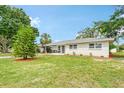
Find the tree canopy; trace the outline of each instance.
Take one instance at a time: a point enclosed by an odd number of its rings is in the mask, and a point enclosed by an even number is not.
[[[12,43],[13,36],[16,35],[16,34],[19,29],[20,25],[26,25],[31,26],[31,21],[29,17],[24,11],[23,9],[10,6],[6,5],[1,5],[0,8],[0,33],[2,40],[4,37],[4,41],[6,38],[6,41],[10,41],[5,43],[7,44],[3,44],[3,43],[4,42],[0,41],[1,52],[4,51],[3,49],[5,49],[4,47],[8,48],[11,47]],[[34,27],[31,27],[31,28],[35,33],[37,37],[39,34],[38,29]],[[6,49],[6,52],[7,52],[8,49]]]
[[[52,39],[51,41],[51,36],[49,34],[45,33],[44,32],[41,36],[40,42],[42,45],[46,44],[51,43]]]
[[[1,5],[0,8],[0,19],[1,17],[0,24],[0,34],[6,36],[8,37],[6,38],[11,38],[15,35],[19,28],[20,23],[21,24],[26,25],[30,25],[30,20],[29,16],[27,16],[25,12],[24,13],[23,9],[13,7],[4,5]]]
[[[115,41],[118,41],[119,38],[123,38],[124,36],[124,32],[120,32],[122,33],[118,32],[120,31],[123,26],[124,28],[124,6],[118,6],[114,13],[111,15],[110,19],[106,21],[102,21],[94,22],[94,23],[93,27],[89,27],[84,29],[83,31],[79,32],[78,33],[77,37],[76,37],[77,39],[84,38],[95,38],[100,37],[111,38],[109,37],[115,38]]]
[[[47,53],[45,52],[50,52],[51,51],[50,47],[47,47],[43,45],[48,44],[52,42],[51,36],[49,34],[45,33],[44,32],[41,36],[40,43],[41,43],[43,48],[44,48],[44,52]]]

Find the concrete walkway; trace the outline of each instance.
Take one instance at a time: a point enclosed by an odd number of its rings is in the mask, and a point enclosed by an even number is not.
[[[5,58],[3,59],[10,58],[15,58],[12,56],[0,56],[0,59],[2,59]]]

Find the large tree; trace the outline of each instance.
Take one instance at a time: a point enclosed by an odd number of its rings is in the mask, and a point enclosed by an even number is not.
[[[46,53],[47,52],[47,48],[50,49],[44,45],[47,44],[48,44],[52,42],[51,36],[49,34],[45,33],[44,32],[41,36],[40,43],[41,43],[43,48],[44,48],[44,52]]]
[[[5,37],[5,39],[8,39],[5,41],[9,41],[9,44],[8,42],[7,47],[7,48],[11,47],[12,43],[12,39],[15,34],[16,36],[17,31],[19,30],[19,26],[22,25],[31,25],[31,21],[29,17],[24,11],[23,9],[10,6],[5,5],[1,5],[0,8],[0,35],[2,35],[2,38]],[[37,35],[38,37],[38,29],[33,27],[32,28],[33,30]],[[0,48],[3,49],[7,46],[2,46],[0,46],[1,47],[2,47],[4,48]],[[6,49],[6,53],[7,51],[9,49]],[[1,45],[2,45],[1,41],[0,44]],[[5,50],[1,50],[3,51]]]
[[[94,27],[92,28],[88,27],[79,32],[78,33],[76,37],[76,39],[87,38],[96,38],[98,36],[98,32],[96,31]]]
[[[35,41],[36,35],[30,26],[20,26],[20,27],[17,33],[14,37],[14,39],[13,43],[14,41],[13,45],[14,55],[16,56],[23,57],[23,59],[27,59],[27,57],[33,57],[35,54],[36,46]]]
[[[117,8],[113,14],[111,15],[110,19],[106,21],[102,21],[94,22],[94,26],[92,28],[94,29],[90,30],[89,27],[87,30],[87,27],[85,31],[84,29],[82,32],[81,31],[77,37],[78,38],[90,38],[94,37],[94,33],[95,33],[96,36],[95,37],[100,37],[109,38],[115,38],[115,42],[117,43],[117,48],[119,51],[119,40],[120,38],[124,38],[124,32],[120,32],[121,28],[124,27],[124,6],[117,6]]]
[[[6,38],[8,37],[0,35],[0,52],[5,53],[7,53],[10,46],[10,41],[12,40],[8,39]]]
[[[105,37],[111,38],[109,37],[115,38],[115,41],[117,45],[117,49],[119,50],[119,40],[120,38],[124,38],[124,32],[119,32],[123,29],[120,29],[124,27],[124,7],[123,6],[119,6],[115,11],[108,21],[100,22],[96,22],[96,28],[101,34],[102,35]]]
[[[29,16],[27,16],[25,12],[24,13],[23,9],[17,8],[11,6],[1,5],[0,8],[0,20],[1,18],[0,23],[0,34],[6,36],[8,38],[12,38],[13,36],[14,35],[15,35],[18,30],[20,24],[26,25],[30,25],[30,20]]]

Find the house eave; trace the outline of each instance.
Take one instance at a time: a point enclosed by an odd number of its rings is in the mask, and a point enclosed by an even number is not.
[[[44,46],[59,46],[63,45],[76,44],[88,43],[93,42],[104,42],[108,41],[109,42],[113,42],[114,40],[114,38],[110,38],[98,39],[93,38],[92,40],[90,37],[90,40],[81,39],[73,40],[62,41],[54,43],[47,44]]]

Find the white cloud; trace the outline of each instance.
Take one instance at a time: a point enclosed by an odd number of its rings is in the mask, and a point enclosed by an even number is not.
[[[59,42],[61,40],[55,40],[52,42]]]
[[[120,16],[120,17],[124,18],[124,14]]]
[[[41,22],[39,17],[35,17],[35,18],[30,17],[31,21],[31,26],[38,27],[40,26],[40,22]]]

